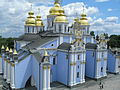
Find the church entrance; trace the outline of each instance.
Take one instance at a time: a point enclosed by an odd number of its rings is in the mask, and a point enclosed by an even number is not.
[[[26,88],[31,86],[31,76],[27,81],[25,87]]]

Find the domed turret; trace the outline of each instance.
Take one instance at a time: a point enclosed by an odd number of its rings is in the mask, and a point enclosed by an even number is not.
[[[64,10],[57,1],[56,3],[55,1],[54,5],[55,6],[51,8],[49,12],[51,16],[52,15],[59,15],[64,13]]]
[[[37,17],[36,15],[36,23],[35,21],[36,26],[44,26],[43,21],[41,19],[40,13]]]
[[[89,24],[88,20],[86,16],[88,16],[84,13],[80,15],[82,16],[81,17],[79,21],[80,25],[89,25]]]
[[[64,14],[61,14],[57,16],[56,17],[54,21],[56,24],[56,22],[61,23],[68,23],[68,19],[67,18]]]
[[[27,14],[29,15],[26,21],[25,20],[25,25],[30,26],[35,26],[35,20],[34,13],[35,12],[31,11]]]

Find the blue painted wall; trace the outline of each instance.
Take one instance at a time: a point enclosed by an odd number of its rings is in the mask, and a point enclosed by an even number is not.
[[[70,41],[70,36],[63,36],[63,42],[69,43]]]
[[[39,82],[40,84],[39,77],[40,77],[39,74],[40,70],[39,63],[34,56],[31,57],[32,63],[32,75],[36,83],[36,86],[38,90],[39,90],[39,85],[40,87]]]
[[[14,87],[19,88],[24,88],[27,81],[30,77],[32,74],[31,65],[32,67],[31,56],[32,55],[29,56],[15,66],[15,84],[16,86]]]
[[[114,73],[115,71],[115,65],[116,59],[114,55],[111,51],[108,51],[108,55],[107,66],[108,72]]]
[[[66,85],[68,85],[68,60],[66,60],[66,55],[68,55],[64,52],[58,51],[58,55],[57,68],[57,81]]]
[[[85,74],[87,77],[94,78],[95,76],[95,60],[96,52],[95,54],[94,50],[86,50],[86,63],[85,70]],[[94,55],[93,57],[93,53],[94,51]]]

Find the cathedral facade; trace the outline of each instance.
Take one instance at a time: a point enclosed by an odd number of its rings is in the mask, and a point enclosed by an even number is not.
[[[25,33],[16,40],[14,44],[14,50],[2,46],[1,50],[0,67],[0,73],[4,74],[3,75],[4,80],[5,79],[7,83],[9,83],[12,89],[18,89],[23,88],[25,87],[28,80],[32,81],[31,82],[31,85],[36,87],[37,89],[38,90],[49,90],[51,89],[50,85],[54,82],[58,82],[70,87],[71,87],[78,84],[85,83],[85,76],[90,77],[88,78],[98,79],[107,76],[107,72],[118,73],[118,62],[119,60],[116,55],[116,58],[114,55],[111,51],[107,49],[107,40],[103,34],[99,35],[99,40],[97,40],[92,36],[90,34],[90,30],[89,32],[90,25],[87,18],[87,15],[84,11],[81,15],[81,18],[75,18],[74,22],[71,27],[70,25],[69,27],[69,22],[63,8],[61,7],[60,3],[56,0],[53,7],[50,9],[49,14],[47,17],[47,26],[45,31],[45,26],[41,18],[40,14],[38,14],[35,18],[34,16],[34,12],[31,10],[29,13],[24,25],[25,29]],[[113,56],[114,60],[111,58]]]

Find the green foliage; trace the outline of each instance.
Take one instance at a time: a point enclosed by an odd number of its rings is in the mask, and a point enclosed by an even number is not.
[[[91,31],[90,34],[91,36],[95,36],[95,35],[94,31]]]
[[[108,46],[110,46],[112,48],[120,48],[120,35],[112,35],[111,34],[110,39],[108,42]]]
[[[15,38],[0,38],[0,48],[2,47],[3,44],[6,47],[8,46],[9,48],[14,48],[14,40],[15,40]],[[1,49],[0,50],[1,50]]]

